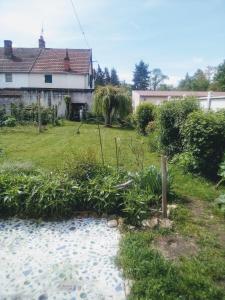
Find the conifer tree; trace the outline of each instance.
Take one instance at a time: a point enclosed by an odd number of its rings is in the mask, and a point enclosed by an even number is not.
[[[113,69],[112,67],[111,72],[111,82],[110,80],[111,85],[115,86],[119,86],[120,82],[119,83],[119,78],[117,74],[117,72],[114,67]]]
[[[133,88],[136,90],[146,90],[149,88],[150,80],[150,76],[149,65],[144,63],[142,59],[139,63],[135,65],[135,70],[133,76]]]
[[[99,65],[98,66],[97,71],[95,73],[95,85],[98,86],[103,86],[104,84],[104,73]]]
[[[104,72],[104,81],[105,85],[106,85],[110,84],[111,80],[110,74],[108,69],[109,68],[105,67]]]

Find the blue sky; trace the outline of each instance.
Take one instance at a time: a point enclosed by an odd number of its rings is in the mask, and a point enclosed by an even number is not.
[[[198,68],[204,69],[209,65],[216,66],[225,59],[225,0],[119,0],[74,0],[80,19],[89,42],[93,50],[94,59],[98,61],[101,66],[116,67],[121,79],[130,82],[132,78],[132,73],[134,69],[134,65],[142,59],[152,68],[160,68],[170,78],[168,83],[175,83],[184,76],[187,71],[191,74]],[[73,14],[70,0],[0,0],[0,35],[2,45],[4,39],[11,39],[14,46],[23,47],[36,47],[42,24],[44,24],[44,36],[48,47],[79,48],[86,47],[78,26]]]

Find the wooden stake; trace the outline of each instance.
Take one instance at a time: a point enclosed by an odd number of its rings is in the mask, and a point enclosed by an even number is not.
[[[115,136],[115,144],[116,154],[116,158],[117,172],[119,169],[119,163],[118,150],[118,146],[117,139]]]
[[[40,94],[38,91],[37,97],[38,111],[38,132],[40,135],[41,131],[41,111],[40,98]]]
[[[167,218],[167,157],[163,155],[161,157],[161,162],[162,180],[162,214],[163,218]]]
[[[98,126],[99,140],[101,152],[102,161],[103,167],[104,165],[104,157],[103,153],[102,138],[101,137],[100,126],[98,122]]]

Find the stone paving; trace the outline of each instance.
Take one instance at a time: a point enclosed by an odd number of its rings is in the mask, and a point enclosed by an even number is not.
[[[15,219],[4,220],[0,220],[0,300],[44,300],[48,299],[91,300],[125,300],[124,282],[120,272],[115,265],[115,257],[117,253],[120,236],[117,228],[109,228],[105,219],[97,219],[91,218],[81,219],[77,218],[66,221],[58,222],[39,222]]]

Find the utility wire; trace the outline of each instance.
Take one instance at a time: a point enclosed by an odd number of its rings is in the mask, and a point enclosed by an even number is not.
[[[74,15],[79,26],[81,32],[83,36],[85,42],[88,48],[91,49],[90,45],[85,34],[84,30],[80,21],[78,13],[73,0],[70,0],[73,10]]]

